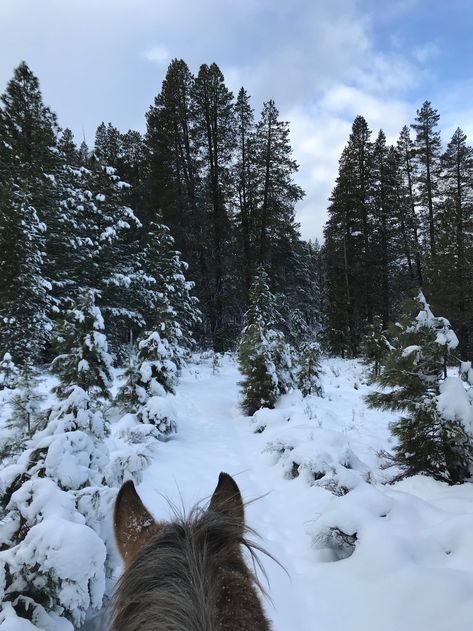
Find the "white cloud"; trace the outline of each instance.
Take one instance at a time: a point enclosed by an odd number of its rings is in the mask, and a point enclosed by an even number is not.
[[[417,61],[421,64],[425,64],[429,62],[438,57],[440,53],[440,49],[437,43],[431,42],[423,45],[419,46],[414,49],[414,56]]]
[[[381,6],[374,0],[241,0],[234,2],[211,0],[100,0],[50,0],[46,3],[35,0],[0,0],[0,84],[6,83],[14,66],[24,58],[39,76],[47,102],[58,112],[61,122],[79,132],[84,127],[89,140],[100,121],[109,119],[121,129],[144,128],[144,114],[158,92],[171,55],[185,59],[194,73],[201,63],[215,62],[223,69],[227,83],[235,93],[244,84],[252,98],[254,108],[258,114],[264,101],[274,97],[284,120],[290,120],[294,154],[300,165],[298,181],[308,193],[297,209],[304,237],[321,236],[328,199],[337,173],[339,155],[348,137],[354,116],[363,113],[374,132],[382,125],[389,139],[395,140],[401,126],[412,119],[419,104],[411,104],[411,94],[429,78],[429,61],[441,52],[433,42],[420,44],[414,49],[393,31],[383,44],[376,40],[374,30],[380,19],[385,26],[402,13],[403,19],[420,4],[420,0],[399,0]],[[446,109],[453,113],[459,106],[456,98]],[[91,95],[84,108],[84,89]]]
[[[144,52],[143,55],[146,59],[159,65],[163,65],[170,61],[171,56],[170,52],[166,46],[161,44],[162,45],[156,45]]]

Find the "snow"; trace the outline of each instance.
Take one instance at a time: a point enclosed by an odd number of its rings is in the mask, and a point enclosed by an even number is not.
[[[373,388],[365,383],[364,369],[358,362],[338,359],[324,360],[322,382],[326,396],[303,398],[297,390],[281,398],[275,410],[261,410],[251,420],[241,415],[237,383],[241,378],[232,360],[225,356],[217,373],[212,375],[211,359],[185,372],[173,401],[179,420],[179,432],[170,442],[161,445],[150,467],[144,471],[139,493],[158,520],[170,517],[167,500],[187,507],[210,496],[221,470],[234,474],[247,503],[247,523],[259,533],[262,543],[285,567],[290,577],[269,559],[261,558],[269,575],[271,602],[265,604],[276,631],[295,629],[302,631],[445,631],[470,631],[473,614],[473,484],[454,487],[420,476],[390,486],[383,484],[391,473],[380,469],[379,450],[392,447],[388,425],[396,417],[391,413],[367,409],[362,397]],[[290,467],[268,450],[268,444],[280,439],[294,445],[294,452],[306,468],[324,463],[334,484],[325,486],[302,471],[296,478],[286,475]],[[357,535],[355,546],[344,559],[335,545],[328,547],[326,533],[331,526]],[[342,484],[352,488],[344,495],[336,494]]]
[[[260,556],[268,575],[270,598],[263,601],[275,631],[471,631],[473,608],[473,483],[452,487],[420,475],[389,485],[396,471],[384,470],[379,452],[394,447],[388,424],[397,418],[394,413],[367,408],[363,397],[375,388],[367,384],[367,368],[355,360],[323,359],[321,381],[325,397],[305,396],[293,389],[278,400],[274,410],[262,409],[249,419],[241,413],[238,381],[242,381],[233,356],[223,355],[214,363],[212,354],[197,356],[184,370],[174,395],[162,393],[147,398],[148,422],[140,422],[136,415],[110,410],[111,434],[94,444],[86,422],[77,421],[73,433],[67,420],[60,434],[57,415],[41,436],[48,448],[52,478],[31,478],[12,494],[9,510],[33,523],[22,544],[0,553],[0,560],[13,559],[28,580],[45,581],[43,574],[34,575],[33,563],[40,559],[42,567],[53,569],[61,579],[54,597],[64,603],[76,625],[82,623],[84,608],[100,605],[103,592],[115,581],[121,570],[111,533],[111,512],[117,487],[126,479],[133,479],[145,504],[158,520],[170,519],[173,505],[189,508],[196,502],[209,500],[221,470],[234,476],[246,502],[246,521],[261,536],[258,542],[284,566],[285,570],[268,558]],[[441,385],[437,405],[447,418],[471,418],[471,398],[466,383],[450,376]],[[71,624],[56,614],[38,613],[33,625],[15,616],[8,602],[0,614],[0,631],[71,631]],[[22,459],[1,472],[4,486],[22,471]],[[163,433],[158,418],[173,420],[173,433]],[[86,465],[80,459],[97,453],[100,462]],[[105,628],[98,617],[82,629]],[[9,525],[3,521],[1,541],[8,540]],[[62,478],[70,490],[63,491],[52,481]],[[108,488],[98,477],[102,468]],[[116,392],[123,378],[119,377],[113,387]],[[109,558],[104,570],[105,549]],[[464,374],[472,367],[464,364]]]
[[[447,377],[440,385],[440,394],[437,399],[437,408],[441,414],[450,420],[457,420],[462,421],[466,430],[473,433],[473,409],[469,395],[462,381],[456,377]]]

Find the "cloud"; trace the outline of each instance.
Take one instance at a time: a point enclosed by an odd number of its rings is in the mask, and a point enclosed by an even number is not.
[[[274,98],[284,120],[290,120],[294,156],[300,164],[297,180],[308,193],[297,209],[304,237],[321,236],[329,196],[337,173],[339,154],[346,143],[354,116],[362,113],[375,133],[382,125],[389,139],[395,140],[401,126],[411,121],[420,102],[429,96],[442,113],[442,104],[452,125],[461,102],[454,91],[447,104],[445,95],[431,91],[421,99],[417,95],[432,78],[430,63],[443,52],[435,42],[423,42],[409,36],[404,27],[422,6],[421,0],[396,0],[381,7],[377,0],[242,0],[235,2],[228,0],[100,0],[49,0],[41,3],[36,0],[0,0],[0,91],[21,59],[25,59],[39,77],[47,103],[58,112],[61,124],[70,126],[81,137],[83,127],[89,140],[100,121],[109,120],[121,129],[144,129],[146,111],[158,93],[171,55],[184,59],[195,74],[202,63],[216,62],[223,71],[228,85],[235,93],[244,84],[259,115],[263,101]]]
[[[156,45],[144,52],[143,55],[146,59],[159,65],[163,65],[170,60],[171,56],[170,52],[167,47],[161,44],[162,45]]]
[[[419,63],[424,65],[439,56],[440,52],[439,45],[433,42],[432,42],[421,45],[415,48],[413,52],[415,58]]]

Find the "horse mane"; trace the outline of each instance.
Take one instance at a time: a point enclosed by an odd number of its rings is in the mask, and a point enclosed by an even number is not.
[[[274,558],[248,537],[257,535],[254,531],[225,515],[195,506],[187,516],[175,510],[175,521],[159,524],[117,584],[113,600],[112,631],[219,631],[229,627],[222,622],[222,613],[236,625],[229,628],[245,631],[270,629],[265,617],[256,592],[266,593],[256,575],[256,567],[260,569],[267,580],[266,574],[258,556],[258,552]],[[245,563],[241,551],[243,547],[251,560],[253,568],[249,569]],[[260,626],[250,626],[249,609],[253,620],[260,620]]]

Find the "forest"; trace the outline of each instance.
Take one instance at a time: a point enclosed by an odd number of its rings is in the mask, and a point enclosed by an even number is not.
[[[282,439],[279,433],[264,449],[283,467],[286,480],[300,478],[342,500],[363,486],[401,483],[411,476],[421,475],[450,487],[470,481],[473,470],[473,327],[473,149],[460,127],[448,141],[441,138],[439,111],[426,99],[391,145],[382,129],[374,135],[363,115],[357,115],[339,161],[338,175],[329,200],[323,242],[303,240],[296,217],[304,192],[297,182],[298,165],[293,155],[289,122],[282,120],[275,102],[269,98],[257,113],[244,86],[235,97],[216,63],[201,65],[195,76],[181,58],[170,62],[161,89],[145,114],[145,132],[120,130],[109,121],[99,124],[93,144],[79,143],[43,99],[38,79],[23,61],[15,70],[0,100],[0,512],[0,558],[4,607],[0,620],[0,629],[64,631],[81,628],[111,595],[119,566],[110,526],[110,513],[118,488],[127,478],[139,482],[186,422],[180,384],[193,394],[191,377],[203,371],[217,400],[219,374],[233,394],[238,383],[238,414],[250,417],[252,433],[268,435],[286,420],[306,414],[294,434]],[[382,439],[363,460],[350,448],[336,448],[327,430],[307,430],[318,414],[342,416],[338,392],[341,365],[348,373],[340,388],[360,390],[357,413],[387,418]],[[357,536],[344,525],[344,511],[314,538],[344,558],[353,552]],[[74,540],[80,559],[73,571],[64,567]],[[316,446],[313,431],[321,432]]]

